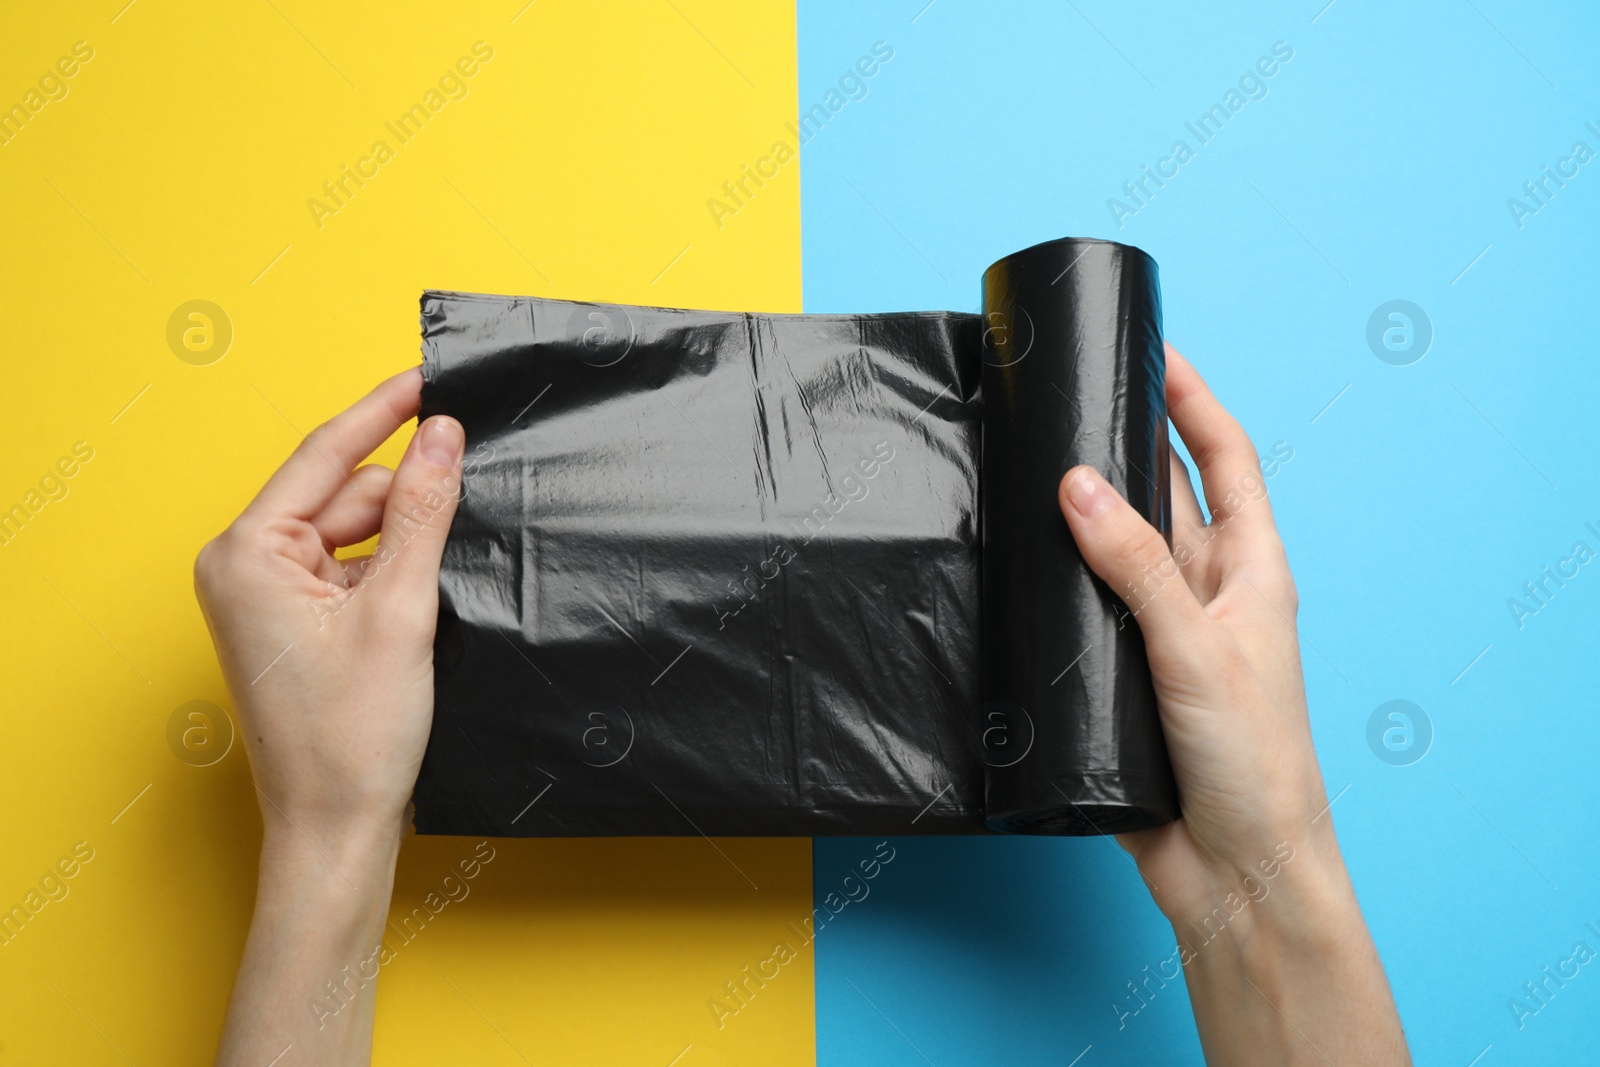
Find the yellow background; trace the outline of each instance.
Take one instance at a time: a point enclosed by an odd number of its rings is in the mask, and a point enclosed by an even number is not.
[[[212,1054],[251,908],[260,822],[241,750],[206,768],[180,762],[165,740],[172,710],[193,699],[229,704],[191,588],[191,561],[309,429],[418,356],[418,293],[427,287],[683,306],[800,310],[799,167],[789,166],[719,231],[704,202],[770,146],[797,109],[793,5],[678,0],[599,5],[566,0],[413,6],[249,0],[227,5],[111,0],[68,11],[49,4],[12,8],[0,29],[0,106],[9,107],[81,39],[95,55],[0,153],[3,381],[0,510],[21,502],[61,455],[85,440],[95,455],[0,553],[6,712],[0,719],[0,908],[19,902],[76,842],[88,841],[96,855],[0,954],[0,1063],[204,1063]],[[813,1062],[812,960],[808,949],[719,1032],[705,1002],[810,914],[809,841],[720,841],[757,890],[703,839],[658,841],[496,842],[497,859],[388,967],[378,985],[378,1063],[635,1063],[649,1066]],[[233,322],[231,350],[206,367],[179,361],[166,342],[168,316],[193,298],[216,302]],[[402,853],[393,913],[415,907],[475,842],[412,838]],[[479,40],[495,54],[407,145],[384,130]],[[305,202],[382,138],[397,154],[337,213],[317,227]]]

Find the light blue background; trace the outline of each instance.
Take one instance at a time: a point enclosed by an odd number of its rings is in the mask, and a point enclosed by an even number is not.
[[[1361,0],[1286,5],[1014,4],[911,0],[876,5],[800,0],[800,108],[816,103],[875,41],[889,41],[896,55],[801,151],[805,310],[976,309],[980,271],[1005,253],[1062,234],[1113,238],[1148,249],[1161,264],[1167,335],[1200,367],[1264,453],[1284,441],[1295,455],[1268,483],[1302,595],[1302,646],[1317,744],[1345,854],[1419,1063],[1487,1066],[1594,1061],[1600,962],[1588,965],[1519,1030],[1506,1002],[1583,940],[1600,949],[1583,922],[1600,923],[1599,725],[1600,559],[1590,563],[1519,631],[1506,602],[1581,539],[1598,551],[1596,385],[1591,321],[1600,202],[1600,159],[1591,162],[1519,230],[1505,202],[1581,139],[1600,152],[1600,86],[1592,69],[1600,22],[1594,6],[1484,1],[1397,5]],[[1201,1062],[1186,994],[1172,984],[1119,1031],[1111,1003],[1142,970],[1171,954],[1173,939],[1125,857],[1106,840],[901,840],[867,900],[849,906],[818,939],[819,1064],[1054,1064],[1096,1065]],[[1365,343],[1368,315],[1395,297],[1424,307],[1436,334],[1426,358],[1402,368],[1379,361]],[[1391,698],[1420,704],[1436,731],[1430,752],[1413,766],[1388,766],[1367,747],[1367,717]],[[1185,129],[1281,39],[1295,57],[1204,147]],[[1196,156],[1119,230],[1105,203],[1183,137]],[[816,894],[830,893],[871,842],[817,841]]]

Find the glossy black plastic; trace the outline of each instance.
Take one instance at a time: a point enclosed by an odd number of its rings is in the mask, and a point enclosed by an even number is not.
[[[983,347],[984,444],[981,471],[983,538],[981,655],[986,698],[1019,743],[1032,742],[1027,759],[990,759],[986,811],[992,829],[1030,833],[1109,834],[1156,825],[1178,817],[1177,798],[1136,617],[1084,564],[1060,513],[1057,490],[1063,473],[1079,463],[1097,468],[1141,514],[1171,540],[1169,457],[1159,296],[1155,261],[1138,249],[1106,242],[1063,240],[1032,247],[993,264],[984,275],[985,343]]]
[[[985,314],[781,315],[675,310],[438,292],[423,295],[424,415],[452,414],[469,437],[462,500],[445,553],[435,667],[436,719],[415,796],[418,832],[489,835],[791,835],[1021,832],[1094,834],[1162,823],[1178,811],[1136,624],[1081,563],[1055,502],[1060,475],[1075,461],[1096,464],[1153,523],[1170,530],[1156,266],[1143,252],[1111,243],[1067,240],[1037,246],[998,262],[985,276]]]

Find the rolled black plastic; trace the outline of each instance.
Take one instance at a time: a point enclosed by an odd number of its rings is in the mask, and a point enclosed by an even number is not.
[[[433,728],[414,796],[418,832],[510,836],[1106,833],[1164,822],[1178,812],[1136,623],[1083,567],[1056,504],[1058,479],[1072,463],[1094,463],[1163,531],[1169,530],[1163,365],[1155,266],[1141,251],[1102,242],[1062,240],[1007,257],[985,275],[985,313],[791,315],[681,310],[431,291],[423,295],[423,415],[452,414],[468,434],[462,494],[441,565]]]
[[[1109,834],[1155,826],[1178,817],[1177,797],[1141,636],[1133,612],[1086,566],[1060,514],[1057,490],[1063,473],[1081,463],[1098,469],[1141,515],[1171,540],[1169,457],[1157,264],[1139,249],[1102,241],[1065,239],[1034,246],[995,262],[984,275],[982,515],[981,673],[985,705],[996,727],[1010,731],[1012,745],[1032,744],[1025,757],[987,760],[986,819],[992,830],[1048,834]]]

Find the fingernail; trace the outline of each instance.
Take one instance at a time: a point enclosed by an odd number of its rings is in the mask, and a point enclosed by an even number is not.
[[[1069,476],[1067,484],[1068,501],[1076,512],[1085,518],[1093,518],[1106,512],[1112,505],[1113,499],[1110,487],[1098,473],[1087,467],[1079,467]]]
[[[440,416],[428,420],[421,430],[420,448],[423,457],[430,465],[446,469],[452,469],[462,454],[464,444],[464,432],[460,424],[448,416]]]

